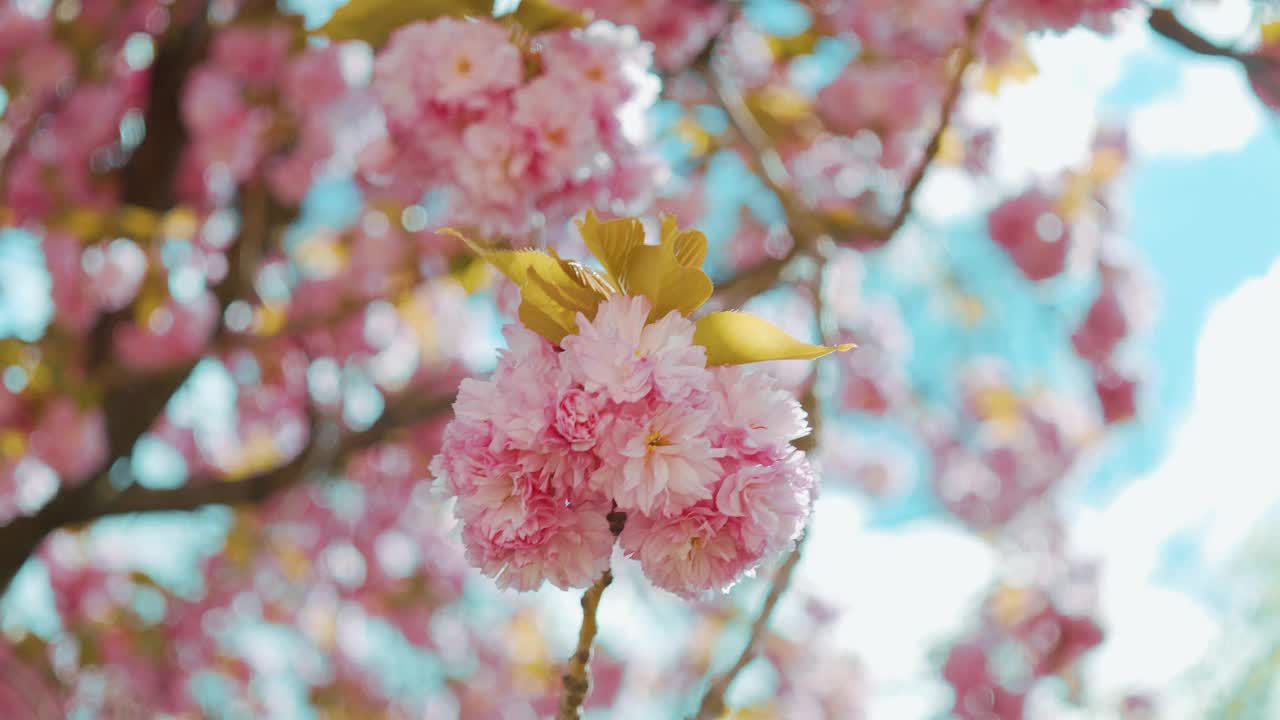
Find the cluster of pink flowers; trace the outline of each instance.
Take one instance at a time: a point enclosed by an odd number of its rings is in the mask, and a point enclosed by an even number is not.
[[[1100,30],[1110,30],[1115,13],[1134,4],[1131,0],[999,0],[995,10],[1004,16],[1022,21],[1031,30],[1048,29],[1063,32],[1077,25],[1083,25]]]
[[[1133,374],[1120,368],[1118,350],[1133,328],[1130,308],[1134,305],[1141,290],[1132,274],[1121,267],[1103,263],[1099,267],[1100,286],[1097,295],[1072,335],[1072,343],[1077,355],[1088,364],[1093,374],[1095,388],[1106,423],[1117,423],[1129,420],[1136,415],[1138,383]]]
[[[619,295],[602,302],[593,321],[578,316],[579,334],[566,336],[560,348],[521,326],[506,328],[509,346],[491,380],[464,380],[441,451],[431,466],[447,495],[454,497],[469,561],[504,586],[529,591],[547,580],[562,588],[588,586],[609,566],[614,539],[609,516],[615,511],[626,515],[619,541],[626,556],[638,559],[646,575],[658,586],[691,599],[708,590],[726,588],[766,557],[793,542],[803,526],[815,490],[813,473],[805,457],[789,443],[808,432],[804,411],[771,377],[736,367],[707,367],[705,349],[692,343],[694,324],[675,311],[648,325],[649,299]]]
[[[183,163],[181,185],[190,200],[224,202],[236,187],[262,171],[276,197],[287,204],[298,204],[335,150],[336,115],[349,89],[340,67],[337,47],[311,48],[295,53],[296,29],[287,23],[260,27],[231,27],[215,35],[208,61],[192,73],[183,94],[182,115],[191,133],[191,143]]]
[[[1034,189],[1006,201],[988,215],[988,229],[992,240],[1004,249],[1021,272],[1032,281],[1043,281],[1061,274],[1065,268],[1071,243],[1070,229],[1057,208],[1057,200],[1042,191]]]
[[[1,391],[5,397],[0,411],[0,425],[7,431],[4,445],[0,449],[0,523],[28,513],[42,504],[62,485],[75,486],[88,480],[106,457],[107,443],[103,413],[95,408],[84,408],[67,396],[52,396],[41,402],[26,401],[20,396]],[[24,436],[26,441],[14,444],[12,439]]]
[[[929,67],[910,61],[869,65],[853,65],[817,94],[817,107],[828,127],[838,133],[851,136],[863,129],[870,129],[885,137],[914,129],[942,96],[941,78]]]
[[[653,43],[656,65],[665,70],[676,70],[686,65],[706,47],[729,20],[729,9],[724,3],[713,0],[689,0],[677,4],[660,0],[561,0],[560,5],[590,12],[617,24],[634,26],[644,40]]]
[[[598,24],[585,29],[538,34],[527,47],[514,38],[511,30],[495,22],[447,18],[407,25],[397,30],[375,60],[373,84],[385,116],[387,136],[366,149],[361,157],[362,177],[372,189],[407,202],[417,202],[427,190],[449,186],[452,223],[515,235],[537,226],[565,222],[582,207],[646,199],[656,181],[654,160],[641,154],[635,138],[624,131],[622,114],[629,105],[638,110],[653,99],[656,83],[648,73],[649,53],[633,34]]]
[[[1103,641],[1104,631],[1090,616],[1088,602],[1070,612],[1064,609],[1065,589],[1048,586],[1005,590],[1003,599],[997,592],[988,597],[980,626],[974,634],[951,647],[941,673],[954,692],[953,714],[961,720],[1022,720],[1030,692],[1040,680],[1071,671],[1079,659]],[[1000,658],[1017,657],[1023,660],[1019,672],[1011,673],[999,664]],[[1076,580],[1072,584],[1077,597],[1088,596],[1090,580]]]

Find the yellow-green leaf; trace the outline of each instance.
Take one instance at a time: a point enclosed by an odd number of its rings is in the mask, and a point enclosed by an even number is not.
[[[700,268],[704,263],[707,252],[707,239],[702,232],[693,229],[679,230],[676,219],[674,215],[666,215],[662,218],[661,237],[661,243],[672,251],[678,263],[685,267]]]
[[[578,222],[579,231],[589,252],[600,261],[605,270],[619,288],[625,290],[625,279],[633,251],[644,244],[644,228],[637,218],[622,218],[601,223],[593,210],[588,210],[583,220]]]
[[[831,347],[808,344],[795,339],[773,324],[756,316],[740,312],[713,312],[695,322],[694,342],[707,348],[707,365],[736,365],[775,360],[792,359],[815,359],[837,351],[845,351],[853,348],[852,343]]]
[[[562,312],[550,313],[546,312],[526,296],[518,310],[518,318],[525,327],[537,333],[553,343],[558,344],[566,335],[576,332],[576,324],[572,327],[566,327],[564,321]]]
[[[1280,21],[1273,21],[1262,24],[1261,28],[1262,46],[1267,47],[1273,45],[1280,44]]]
[[[580,12],[559,6],[546,0],[522,0],[517,8],[509,16],[528,32],[533,33],[582,27],[587,24],[588,18]]]
[[[489,279],[489,264],[481,257],[474,257],[467,255],[459,255],[450,259],[449,266],[449,276],[456,280],[468,294],[474,293],[483,287]]]
[[[566,275],[571,278],[580,286],[590,289],[595,292],[603,299],[619,292],[613,281],[603,274],[578,262],[560,258],[553,248],[549,248],[550,254],[555,258]]]
[[[525,326],[554,343],[559,343],[565,335],[576,332],[578,312],[593,319],[599,302],[616,291],[604,276],[575,262],[564,260],[554,253],[531,249],[521,250],[490,250],[482,247],[462,234],[449,228],[439,231],[458,237],[482,259],[496,268],[519,286],[522,300],[519,310],[519,318]]]
[[[392,33],[400,27],[416,21],[428,21],[448,16],[459,17],[488,17],[493,15],[494,0],[353,0],[336,11],[329,21],[315,32],[335,40],[362,40],[377,48],[386,43]],[[583,14],[557,5],[547,0],[523,0],[516,10],[497,19],[513,22],[531,33],[585,26],[587,19]]]
[[[522,286],[522,295],[528,295],[528,290],[532,287],[543,296],[547,297],[560,308],[569,311],[574,318],[580,312],[590,317],[594,316],[595,309],[601,298],[597,293],[589,288],[550,281],[540,275],[536,269],[530,267],[527,283]],[[576,327],[576,320],[569,326]]]
[[[493,0],[351,0],[336,11],[327,23],[315,31],[334,40],[363,40],[376,48],[382,46],[396,29],[416,21],[428,21],[447,16],[488,16],[492,14]]]
[[[643,245],[631,252],[631,258],[625,280],[624,291],[633,295],[646,295],[652,304],[649,321],[657,320],[675,309],[687,316],[708,300],[713,292],[713,286],[709,277],[700,269],[681,266],[669,248],[664,246]]]

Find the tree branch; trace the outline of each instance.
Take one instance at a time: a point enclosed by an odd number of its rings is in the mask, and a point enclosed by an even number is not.
[[[947,89],[940,111],[939,121],[926,146],[921,160],[907,182],[897,211],[887,227],[883,228],[877,236],[883,242],[887,242],[899,231],[911,214],[918,191],[940,151],[943,139],[951,124],[953,115],[962,92],[964,76],[976,58],[976,46],[993,0],[984,0],[966,20],[966,36],[958,51],[955,70]]]
[[[172,201],[173,177],[185,137],[180,111],[181,89],[186,77],[204,52],[209,29],[200,12],[193,23],[168,38],[159,48],[151,75],[146,115],[147,133],[121,173],[121,202],[158,210],[166,210]],[[107,388],[103,403],[107,437],[107,460],[96,476],[106,477],[118,462],[127,460],[135,443],[155,421],[174,392],[184,383],[195,363]],[[117,493],[111,483],[96,478],[79,486],[65,487],[36,514],[15,519],[0,529],[0,596],[28,558],[54,529],[74,522],[79,515]],[[87,366],[93,372],[107,365],[115,326],[125,316],[123,311],[102,317],[90,333]]]
[[[713,720],[720,717],[725,711],[725,693],[737,677],[756,655],[766,628],[777,605],[788,586],[801,557],[801,549],[804,538],[801,537],[774,576],[770,589],[759,614],[752,624],[747,643],[737,660],[729,671],[714,678],[698,709],[696,720]]]
[[[736,87],[718,72],[709,72],[709,81],[738,134],[751,146],[756,158],[757,171],[782,203],[795,244],[785,257],[763,262],[732,277],[718,286],[716,294],[726,305],[765,291],[776,285],[784,270],[796,256],[812,254],[820,236],[839,235],[848,238],[871,239],[880,244],[888,243],[908,220],[914,208],[915,198],[928,172],[938,155],[962,93],[965,74],[976,58],[976,46],[991,5],[991,0],[984,0],[967,19],[965,37],[958,47],[956,66],[942,103],[938,125],[928,140],[920,162],[907,180],[897,212],[885,225],[825,218],[816,211],[805,207],[794,188],[794,183],[773,146],[768,134],[759,124]]]
[[[210,478],[191,480],[182,487],[170,489],[148,489],[135,484],[120,492],[110,492],[110,479],[104,476],[59,494],[35,515],[19,517],[0,529],[0,568],[7,574],[0,577],[0,598],[13,577],[46,536],[58,528],[78,526],[104,517],[137,513],[191,511],[209,505],[248,505],[261,503],[276,493],[301,482],[315,473],[333,466],[351,454],[367,448],[385,439],[388,433],[446,413],[452,405],[454,396],[422,396],[415,394],[403,397],[388,407],[378,421],[366,430],[347,434],[337,439],[314,422],[308,445],[295,459],[284,465],[241,480]]]
[[[1233,49],[1219,46],[1202,37],[1193,30],[1182,23],[1171,10],[1164,8],[1156,8],[1151,11],[1148,21],[1149,27],[1158,34],[1176,43],[1185,49],[1200,55],[1228,58],[1244,62],[1245,55]]]
[[[1218,45],[1203,37],[1182,23],[1170,9],[1157,8],[1152,10],[1148,20],[1149,27],[1158,34],[1174,42],[1190,52],[1204,56],[1225,58],[1240,63],[1254,83],[1264,88],[1270,93],[1280,98],[1280,62],[1270,56]]]
[[[388,408],[371,427],[363,431],[347,434],[338,439],[324,436],[323,428],[314,423],[308,445],[295,459],[284,465],[243,479],[207,478],[189,481],[182,487],[171,489],[148,489],[135,484],[98,506],[88,508],[83,517],[77,517],[73,525],[109,516],[153,512],[191,511],[209,505],[251,505],[263,502],[278,492],[304,481],[314,473],[334,467],[352,454],[385,440],[388,433],[440,416],[450,410],[454,395],[423,398],[416,396],[402,398]]]
[[[611,583],[613,578],[610,570],[606,570],[598,580],[584,592],[581,602],[583,610],[583,618],[576,650],[570,659],[568,669],[562,677],[564,689],[559,710],[558,720],[578,720],[581,716],[581,707],[590,690],[590,678],[588,667],[591,658],[593,642],[598,630],[597,611],[604,591]]]

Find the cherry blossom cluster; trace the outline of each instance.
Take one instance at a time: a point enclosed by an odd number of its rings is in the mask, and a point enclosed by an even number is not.
[[[1127,156],[1126,138],[1115,132],[1103,130],[1095,140],[1093,158],[1086,170],[1066,172],[1053,192],[1039,186],[1003,202],[988,214],[988,229],[991,239],[1003,249],[1023,276],[1038,284],[1066,275],[1073,265],[1089,267],[1097,278],[1097,294],[1070,335],[1073,349],[1091,371],[1104,420],[1108,423],[1126,422],[1136,414],[1138,384],[1133,371],[1124,369],[1117,350],[1139,322],[1134,313],[1150,293],[1134,263],[1117,240],[1108,234],[1113,223],[1109,195],[1117,169]]]
[[[514,37],[511,29],[495,21],[447,19],[413,23],[398,29],[375,59],[373,81],[388,133],[361,154],[362,176],[372,192],[415,203],[431,189],[450,188],[449,215],[453,224],[514,235],[539,227],[566,223],[583,205],[621,206],[648,198],[657,179],[655,160],[641,152],[635,128],[623,124],[640,119],[637,113],[654,100],[655,80],[648,73],[650,54],[634,34],[600,23],[587,28],[536,34],[532,39]]]
[[[809,431],[800,405],[768,376],[732,367],[706,367],[705,349],[692,343],[694,325],[676,311],[648,325],[649,302],[645,297],[615,296],[601,303],[593,321],[579,315],[579,333],[565,337],[559,348],[522,326],[507,326],[508,345],[491,380],[464,380],[442,450],[432,466],[447,495],[454,497],[469,561],[506,587],[529,591],[547,580],[562,588],[588,586],[608,567],[614,541],[609,514],[626,513],[619,541],[626,555],[636,559],[655,585],[688,598],[729,586],[764,558],[790,544],[801,530],[815,489],[809,462],[789,443]]]
[[[73,209],[108,209],[116,203],[116,183],[109,173],[121,167],[131,149],[141,138],[141,106],[146,97],[149,68],[125,49],[125,38],[131,33],[154,32],[168,24],[169,12],[160,2],[106,2],[80,9],[91,42],[86,49],[58,41],[51,15],[29,15],[20,4],[7,3],[0,10],[0,81],[9,99],[0,123],[7,136],[20,140],[5,142],[3,202],[17,223],[46,219],[51,213]]]
[[[338,126],[349,89],[340,67],[338,46],[298,49],[301,41],[295,25],[284,22],[262,26],[230,26],[213,38],[208,60],[192,72],[182,97],[182,114],[191,136],[178,181],[190,202],[225,203],[239,187],[261,172],[276,198],[288,205],[297,205],[324,168],[324,164],[334,153]]]
[[[1103,31],[1112,30],[1115,14],[1135,4],[1132,0],[996,0],[996,12],[1011,19],[1021,21],[1031,30],[1048,29],[1063,32],[1080,25]]]
[[[1073,593],[1062,587],[1005,585],[996,589],[985,601],[978,629],[951,648],[943,664],[942,675],[954,692],[952,713],[962,720],[1022,720],[1029,693],[1041,680],[1070,672],[1084,655],[1104,641],[1103,629],[1089,616],[1089,608],[1069,606],[1070,596],[1087,597],[1093,590],[1088,568],[1076,568]],[[1018,658],[1017,664],[1008,663],[1007,658]]]
[[[633,26],[638,30],[642,39],[654,45],[655,64],[661,69],[669,71],[683,68],[708,45],[729,19],[730,10],[725,4],[711,0],[693,0],[676,4],[654,0],[567,0],[561,5],[591,12],[620,26]]]

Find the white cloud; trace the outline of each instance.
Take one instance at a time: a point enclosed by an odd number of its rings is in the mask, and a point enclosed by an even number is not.
[[[1184,63],[1178,90],[1171,97],[1163,97],[1137,110],[1131,119],[1130,128],[1133,146],[1141,155],[1164,155],[1195,156],[1240,150],[1257,134],[1264,122],[1263,110],[1238,66],[1218,60],[1192,60]]]
[[[1122,19],[1115,34],[1103,35],[1084,30],[1074,30],[1063,35],[1047,34],[1030,39],[1027,50],[1037,68],[1036,75],[1024,82],[1009,81],[994,95],[976,91],[965,95],[963,116],[995,129],[996,142],[990,167],[997,187],[1012,191],[1021,188],[1035,178],[1051,176],[1063,169],[1083,162],[1088,156],[1097,125],[1100,98],[1120,79],[1126,60],[1147,46],[1149,36],[1140,16],[1130,14]],[[917,203],[922,214],[936,221],[945,221],[972,211],[982,197],[997,197],[986,184],[979,186],[958,170],[938,168],[927,178]]]
[[[1219,44],[1231,45],[1240,43],[1248,39],[1251,33],[1256,32],[1256,25],[1254,21],[1255,8],[1253,0],[1218,0],[1212,3],[1182,3],[1178,10],[1179,19],[1192,28],[1199,34]]]
[[[918,522],[904,528],[881,530],[865,528],[861,510],[852,499],[831,492],[818,504],[800,571],[800,583],[846,611],[835,632],[838,643],[855,651],[869,670],[873,696],[891,718],[923,717],[946,702],[947,694],[929,659],[929,651],[952,642],[966,627],[981,596],[992,580],[996,562],[991,547],[972,534],[941,522]]]
[[[1149,35],[1137,16],[1127,16],[1114,34],[1104,35],[1077,29],[1062,35],[1044,35],[1030,41],[1028,51],[1039,72],[1026,83],[1009,83],[990,101],[974,103],[969,111],[996,124],[997,140],[993,160],[993,169],[997,179],[1017,186],[1031,177],[1048,175],[1087,159],[1098,120],[1099,100],[1120,78],[1127,60],[1148,45]]]
[[[1280,265],[1278,261],[1265,276],[1249,280],[1213,307],[1199,339],[1192,405],[1186,420],[1171,440],[1169,455],[1154,472],[1130,485],[1112,504],[1100,511],[1080,511],[1073,525],[1083,549],[1103,560],[1102,615],[1109,632],[1107,642],[1089,659],[1090,677],[1096,689],[1118,693],[1141,686],[1170,692],[1172,702],[1193,707],[1198,700],[1178,678],[1198,662],[1219,636],[1218,622],[1193,597],[1151,584],[1164,544],[1178,532],[1203,532],[1202,558],[1210,570],[1222,570],[1266,513],[1280,501],[1280,447],[1277,443],[1275,413],[1280,404],[1280,342],[1275,320],[1280,304]]]

